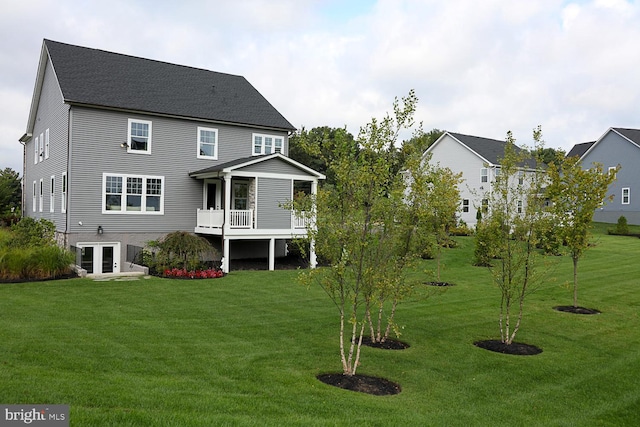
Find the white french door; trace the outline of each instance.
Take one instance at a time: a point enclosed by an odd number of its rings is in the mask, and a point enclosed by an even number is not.
[[[87,271],[87,274],[95,274],[120,273],[119,263],[120,257],[120,242],[110,243],[101,243],[79,243],[75,245],[81,250],[81,263],[80,267]]]

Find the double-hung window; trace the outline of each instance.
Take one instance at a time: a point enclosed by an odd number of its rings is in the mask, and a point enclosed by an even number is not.
[[[624,188],[622,188],[622,204],[630,204],[630,188],[628,187]]]
[[[481,171],[481,182],[484,183],[488,182],[488,169],[486,168],[482,168]]]
[[[62,175],[61,182],[61,211],[62,213],[66,213],[67,200],[67,174],[65,171]]]
[[[260,155],[276,153],[282,153],[284,141],[283,136],[260,134],[253,134],[253,155]]]
[[[44,154],[44,158],[47,159],[49,158],[50,147],[49,140],[49,129],[47,128],[45,132]]]
[[[217,129],[198,127],[197,130],[198,131],[197,158],[208,159],[216,160],[218,156],[218,133]]]
[[[33,181],[33,190],[32,207],[32,211],[35,212],[36,212],[37,199],[37,185],[36,181]]]
[[[151,154],[152,130],[152,122],[143,120],[129,119],[128,122],[128,147],[127,151],[133,153]]]
[[[55,202],[54,204],[55,198],[55,177],[53,174],[50,179],[50,212],[54,212],[54,208]]]
[[[462,202],[462,212],[466,212],[465,213],[469,212],[469,199],[463,199]]]
[[[43,212],[43,179],[40,179],[39,184],[39,204],[38,208],[39,212]]]
[[[524,171],[518,171],[518,183],[519,185],[523,185],[524,183]]]
[[[163,214],[164,200],[163,187],[164,177],[153,176],[112,174],[103,174],[103,213],[140,214]]]
[[[34,143],[34,164],[36,164],[38,163],[39,155],[39,139],[40,138],[36,137]]]

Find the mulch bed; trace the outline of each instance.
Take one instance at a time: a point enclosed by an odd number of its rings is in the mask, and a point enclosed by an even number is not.
[[[483,340],[474,342],[475,346],[491,351],[505,354],[516,355],[536,355],[542,352],[542,349],[535,346],[523,343],[513,342],[510,344],[506,344],[499,340]]]
[[[591,315],[596,314],[600,314],[601,312],[599,310],[582,307],[568,306],[556,306],[553,310],[575,314]]]
[[[80,277],[74,272],[72,272],[67,274],[56,276],[45,278],[30,278],[8,279],[0,279],[0,283],[13,284],[18,283],[37,282],[48,281],[68,279]]]
[[[392,338],[388,338],[383,342],[372,342],[371,337],[367,336],[363,336],[362,344],[373,348],[377,348],[391,350],[402,350],[410,347],[410,345],[401,341]]]
[[[356,374],[358,375],[348,376],[343,374],[335,373],[333,374],[321,374],[317,376],[319,380],[326,384],[348,390],[375,395],[392,395],[400,393],[401,389],[400,385],[391,381],[381,378]]]
[[[454,284],[453,283],[437,281],[432,281],[428,282],[424,282],[425,285],[432,286],[444,287],[449,286],[454,286]]]

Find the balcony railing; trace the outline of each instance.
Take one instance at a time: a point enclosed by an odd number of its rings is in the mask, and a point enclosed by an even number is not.
[[[292,228],[297,229],[306,228],[308,223],[307,214],[307,212],[303,212],[295,213],[297,212],[292,212]]]
[[[211,209],[207,210],[201,209],[197,209],[197,227],[204,228],[220,228],[223,226],[224,218],[224,211]],[[248,229],[253,228],[253,210],[231,210],[229,216],[229,223],[231,228],[246,228]]]

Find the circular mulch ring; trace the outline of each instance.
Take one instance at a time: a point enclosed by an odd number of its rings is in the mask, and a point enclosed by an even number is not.
[[[506,344],[499,340],[483,340],[474,342],[475,346],[491,351],[505,354],[516,355],[536,355],[542,352],[542,349],[535,346],[523,343],[513,342],[510,344]]]
[[[348,390],[375,395],[392,395],[400,393],[401,389],[400,385],[391,381],[381,378],[363,375],[356,375],[350,376],[337,373],[332,374],[320,374],[316,378],[326,384]]]
[[[392,338],[388,338],[383,342],[372,342],[371,337],[367,336],[363,336],[362,340],[362,344],[370,347],[391,350],[402,350],[410,347],[409,344]]]
[[[601,312],[599,310],[586,308],[585,307],[565,306],[557,306],[552,308],[554,308],[554,310],[575,314],[591,315],[596,314],[600,314]]]
[[[454,286],[454,283],[435,281],[431,281],[429,282],[424,282],[425,285],[432,286],[445,287],[450,286]]]

